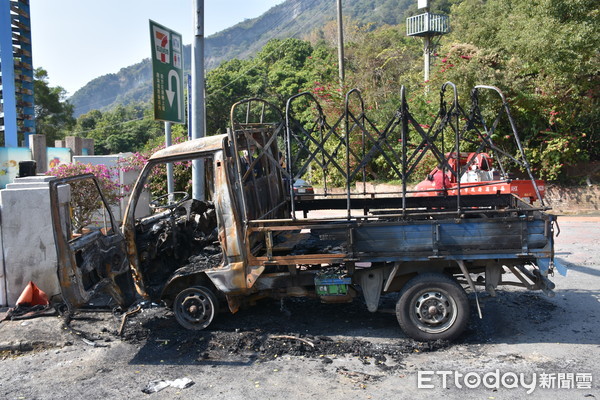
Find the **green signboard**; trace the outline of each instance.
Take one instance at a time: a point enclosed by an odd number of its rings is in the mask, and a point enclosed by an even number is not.
[[[168,121],[178,123],[184,123],[185,119],[185,111],[183,85],[183,51],[182,38],[181,34],[175,32],[151,20],[150,21],[150,28],[152,52],[153,78],[154,117],[158,120]]]

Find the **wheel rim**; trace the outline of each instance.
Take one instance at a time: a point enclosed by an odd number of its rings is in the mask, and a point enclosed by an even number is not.
[[[198,330],[206,328],[211,323],[215,313],[215,306],[211,294],[207,293],[203,290],[198,288],[191,288],[183,291],[178,295],[175,303],[174,310],[176,318],[180,324],[186,328]]]
[[[455,323],[457,316],[457,308],[455,300],[446,292],[439,289],[433,290],[429,289],[421,292],[415,296],[410,308],[410,317],[418,328],[422,331],[429,333],[440,333],[449,329]]]

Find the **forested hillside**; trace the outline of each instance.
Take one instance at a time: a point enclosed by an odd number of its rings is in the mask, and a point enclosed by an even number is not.
[[[469,103],[469,90],[476,84],[495,85],[502,89],[507,96],[527,154],[537,175],[551,181],[566,180],[567,167],[600,159],[598,128],[600,121],[600,57],[599,12],[594,0],[544,0],[534,3],[505,0],[455,0],[450,10],[453,31],[442,39],[436,52],[429,82],[422,83],[422,41],[406,36],[403,24],[374,27],[352,19],[346,20],[346,87],[342,90],[338,84],[335,21],[305,33],[304,40],[291,38],[271,40],[253,57],[224,62],[207,73],[207,118],[208,134],[226,131],[230,106],[237,100],[254,96],[265,98],[283,108],[287,97],[303,91],[310,91],[321,101],[326,113],[332,117],[339,114],[344,92],[352,87],[360,88],[370,116],[381,125],[385,124],[398,106],[401,85],[406,85],[412,114],[425,125],[439,109],[439,87],[448,80],[457,84],[461,101],[467,107]],[[151,121],[149,104],[134,104],[111,111],[92,111],[79,117],[72,133],[96,139],[97,149],[104,153],[142,150],[161,141],[161,124]],[[503,126],[492,139],[500,143],[504,140]],[[186,126],[177,126],[176,134],[185,135]],[[381,180],[387,179],[383,170]]]
[[[272,38],[303,38],[313,30],[322,26],[328,21],[336,17],[336,2],[331,0],[288,0],[276,6],[257,18],[250,19],[208,37],[205,44],[205,60],[208,71],[215,68],[222,62],[235,58],[246,59],[256,54]],[[151,66],[149,58],[139,63],[122,69],[117,73],[112,73],[96,78],[74,93],[69,101],[74,105],[76,117],[93,109],[109,109],[119,104],[123,105],[138,101],[149,101],[151,94]],[[371,23],[375,26],[403,23],[407,12],[416,9],[415,0],[354,0],[344,2],[344,15],[362,24]],[[184,68],[187,73],[190,69],[190,45],[184,47]],[[437,8],[448,8],[448,0],[438,2]],[[193,38],[184,38],[188,43]]]

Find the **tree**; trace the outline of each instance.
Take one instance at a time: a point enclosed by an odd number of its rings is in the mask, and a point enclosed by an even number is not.
[[[207,134],[211,135],[225,132],[229,124],[230,109],[233,104],[238,101],[248,97],[257,96],[262,90],[262,84],[256,84],[261,81],[257,76],[257,71],[252,60],[242,60],[234,59],[223,63],[217,68],[208,72],[206,86],[207,130]]]
[[[312,55],[313,49],[309,42],[293,38],[283,39],[284,40],[276,39],[270,40],[261,50],[256,57],[259,65],[264,74],[265,90],[266,94],[275,101],[278,105],[283,106],[289,97],[300,92],[305,88],[308,81],[307,72],[304,68],[310,56]]]
[[[119,168],[124,171],[135,170],[141,170],[150,157],[157,151],[165,148],[165,144],[163,139],[158,137],[149,140],[144,147],[142,151],[134,153],[131,157],[121,162]],[[192,182],[192,173],[191,160],[174,162],[173,168],[175,191],[185,191],[191,194]],[[147,188],[153,198],[158,197],[167,193],[167,184],[166,163],[156,165],[147,183]],[[182,125],[177,124],[173,126],[172,135],[172,143],[177,144],[187,141],[187,132]]]
[[[600,158],[600,138],[594,128],[600,121],[600,75],[598,67],[600,63],[600,28],[597,2],[590,0],[542,0],[535,2],[516,2],[509,0],[465,0],[456,2],[452,9],[453,31],[442,51],[444,55],[432,77],[432,83],[438,85],[450,79],[466,91],[475,84],[490,84],[500,87],[508,97],[530,160],[541,177],[553,180],[563,178],[567,166],[582,161]],[[461,97],[466,98],[467,93],[463,92]]]
[[[316,73],[314,56],[329,58],[328,52],[319,51],[316,55],[312,46],[309,42],[297,39],[273,39],[267,43],[254,59],[248,60],[232,60],[224,63],[207,74],[207,134],[223,133],[229,124],[229,113],[232,105],[239,100],[251,97],[259,97],[269,101],[284,110],[286,100],[293,95],[311,88]]]
[[[400,89],[402,85],[413,87],[417,85],[420,79],[420,60],[422,56],[422,51],[419,43],[406,36],[404,29],[400,26],[384,26],[370,32],[366,32],[357,37],[358,41],[348,45],[347,56],[348,60],[347,64],[348,76],[346,80],[349,88],[357,87],[361,89],[367,105],[375,108],[375,113],[381,117],[382,121],[387,120],[397,108]]]
[[[46,135],[46,140],[49,145],[54,145],[55,140],[63,139],[68,131],[75,125],[75,120],[73,117],[73,105],[66,100],[66,92],[61,86],[53,87],[49,86],[48,81],[48,72],[42,68],[36,68],[34,74],[34,105],[36,124],[36,133]]]
[[[152,138],[161,136],[163,132],[162,124],[153,119],[152,111],[148,103],[138,103],[129,103],[125,106],[121,105],[112,110],[103,113],[97,110],[93,110],[79,117],[74,131],[74,135],[94,139],[96,154],[109,154],[138,151]]]
[[[47,175],[54,176],[58,178],[65,178],[90,173],[94,175],[97,179],[105,199],[109,205],[116,205],[121,198],[120,191],[120,185],[115,182],[118,172],[114,169],[109,168],[102,164],[98,165],[84,164],[76,162],[68,164],[61,164],[55,167],[46,173]],[[70,202],[73,214],[72,219],[74,226],[76,232],[81,232],[81,229],[92,223],[94,216],[103,206],[101,197],[94,184],[91,180],[82,180],[70,183],[71,202]]]

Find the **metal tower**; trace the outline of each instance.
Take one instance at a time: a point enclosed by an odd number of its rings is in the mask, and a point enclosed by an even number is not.
[[[425,13],[407,18],[406,27],[408,36],[412,36],[423,37],[424,41],[424,80],[426,83],[429,79],[430,61],[431,55],[439,40],[440,36],[450,32],[449,17],[445,15],[430,13],[429,8],[428,0],[418,0],[418,9],[425,9]],[[435,43],[431,40],[437,37],[437,41]]]

